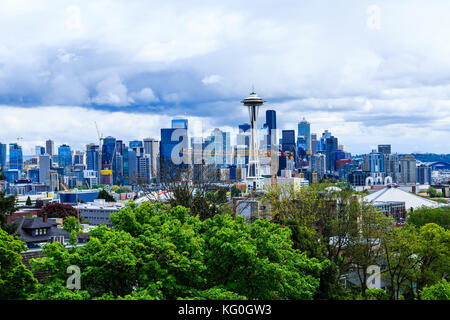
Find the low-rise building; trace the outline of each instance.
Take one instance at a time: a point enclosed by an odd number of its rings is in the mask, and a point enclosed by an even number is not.
[[[92,225],[99,225],[103,224],[109,226],[111,225],[110,217],[111,213],[117,212],[125,206],[125,204],[121,202],[107,202],[103,199],[97,199],[92,202],[86,203],[81,203],[73,207],[79,211],[80,217],[88,221]]]
[[[58,227],[58,223],[56,221],[48,220],[46,214],[42,217],[34,217],[36,218],[24,217],[20,218],[18,227],[15,233],[22,241],[26,243],[29,248],[37,247],[41,247],[43,244],[53,242],[59,242],[65,245],[69,240],[70,235],[69,232],[63,230]]]

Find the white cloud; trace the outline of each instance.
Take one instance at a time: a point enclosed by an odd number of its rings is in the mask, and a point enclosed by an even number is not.
[[[120,79],[117,75],[113,75],[99,82],[96,87],[97,91],[97,96],[92,99],[92,102],[96,104],[118,106],[127,106],[130,101],[127,94],[127,90],[126,86],[122,83]]]
[[[267,106],[276,110],[280,128],[296,128],[296,124],[304,115],[310,120],[318,135],[324,128],[340,134],[339,138],[349,151],[360,152],[372,145],[394,141],[402,152],[419,145],[424,151],[450,152],[448,134],[450,125],[449,102],[450,37],[449,2],[444,0],[425,3],[421,1],[400,2],[381,0],[376,2],[377,10],[367,10],[371,4],[363,1],[343,5],[331,0],[324,0],[320,5],[307,1],[288,1],[282,6],[274,2],[247,1],[205,2],[190,0],[167,3],[162,1],[143,2],[137,0],[97,1],[79,0],[72,8],[62,1],[38,0],[2,0],[0,6],[0,104],[23,106],[38,105],[84,106],[87,113],[91,103],[97,108],[134,105],[133,112],[144,103],[169,115],[175,113],[202,116],[223,126],[235,127],[248,119],[238,100],[248,95],[253,83],[258,94],[268,101]],[[7,126],[14,137],[22,134],[14,128],[22,115],[19,109],[10,109]],[[24,126],[24,133],[33,131]]]
[[[126,142],[137,139],[142,139],[148,137],[160,138],[160,128],[170,128],[172,118],[187,118],[189,125],[189,134],[206,137],[214,127],[214,123],[211,119],[181,115],[169,116],[162,114],[147,113],[143,114],[135,113],[127,113],[122,111],[112,112],[93,110],[87,110],[81,107],[42,106],[29,108],[0,105],[0,118],[3,122],[7,122],[9,126],[0,126],[0,134],[2,144],[16,141],[18,132],[23,139],[20,143],[23,147],[26,155],[34,154],[34,146],[43,145],[48,138],[54,140],[56,145],[67,143],[77,150],[84,150],[86,144],[99,141],[94,122],[97,122],[100,131],[106,136],[111,135]]]
[[[135,101],[146,103],[150,103],[159,102],[159,99],[155,94],[151,88],[144,88],[138,92],[130,94]]]
[[[223,78],[221,76],[217,75],[209,75],[211,76],[207,76],[202,79],[202,83],[206,85],[218,83],[218,82],[222,81]]]

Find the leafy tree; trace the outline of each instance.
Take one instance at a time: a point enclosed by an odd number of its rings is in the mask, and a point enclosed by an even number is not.
[[[204,239],[206,243],[205,258],[207,265],[206,270],[208,281],[212,286],[220,285],[226,289],[251,299],[312,299],[319,285],[319,273],[326,266],[326,262],[321,264],[315,259],[308,259],[304,253],[292,249],[291,233],[290,229],[281,227],[266,220],[257,220],[252,225],[248,225],[243,218],[239,216],[234,221],[229,215],[217,215],[210,219],[204,221]]]
[[[128,193],[132,191],[131,187],[125,186],[121,186],[113,185],[111,188],[111,190],[117,193]]]
[[[97,199],[103,199],[107,202],[114,202],[116,201],[114,197],[107,191],[103,189],[99,192]]]
[[[344,255],[348,260],[352,262],[352,267],[359,279],[362,296],[365,297],[367,288],[366,282],[368,275],[366,270],[369,266],[378,264],[383,250],[379,250],[380,240],[387,232],[394,228],[395,224],[393,219],[384,215],[382,212],[376,212],[371,204],[363,203],[358,205],[353,209],[357,214],[357,220],[358,222],[357,229],[351,231],[348,235],[347,247],[345,248]]]
[[[78,216],[78,212],[75,208],[68,204],[54,203],[46,203],[43,208],[39,211],[38,216],[42,216],[46,213],[49,218],[62,218],[71,217],[69,216],[77,217]]]
[[[6,231],[11,234],[14,233],[15,229],[14,227],[7,224],[7,216],[12,214],[17,211],[16,203],[18,198],[14,195],[8,196],[6,196],[6,191],[0,191],[0,228]]]
[[[450,267],[450,230],[445,230],[444,228],[433,223],[429,223],[421,227],[418,234],[417,258],[419,262],[414,276],[414,280],[417,285],[417,290],[421,290],[425,286],[438,282],[443,277],[447,275]]]
[[[386,279],[385,281],[389,296],[391,300],[395,299],[399,299],[401,289],[405,286],[407,281],[411,278],[419,263],[417,256],[418,240],[418,235],[416,229],[408,225],[403,226],[405,227],[389,229],[381,238],[381,246],[383,261],[385,265],[385,271]]]
[[[241,190],[237,188],[233,185],[231,189],[231,197],[237,197],[241,196],[242,192]]]
[[[386,293],[383,289],[379,289],[375,288],[373,289],[367,289],[365,290],[365,294],[363,295],[360,294],[356,299],[357,300],[388,300],[388,297]]]
[[[184,300],[246,300],[246,297],[224,289],[219,287],[215,287],[206,290],[198,291],[194,293],[194,297],[188,297],[181,299]]]
[[[32,204],[32,202],[30,196],[28,196],[26,202],[26,206],[31,206]]]
[[[281,227],[266,220],[257,221],[250,226],[241,216],[234,220],[231,216],[219,214],[203,221],[196,215],[191,214],[189,209],[180,206],[167,210],[164,205],[145,202],[138,207],[131,203],[118,212],[111,214],[112,228],[100,226],[91,232],[91,240],[85,245],[70,252],[57,243],[44,246],[44,257],[31,262],[36,271],[47,271],[47,282],[52,283],[66,279],[65,271],[68,265],[74,264],[80,267],[82,289],[88,292],[92,299],[179,299],[312,299],[319,285],[319,275],[322,269],[326,267],[327,262],[307,258],[305,254],[293,248],[290,229]]]
[[[409,213],[406,222],[419,228],[429,223],[434,223],[446,229],[450,229],[450,206],[446,206],[441,208],[429,208],[425,207],[419,208]]]
[[[77,244],[78,240],[78,235],[80,232],[80,224],[77,218],[72,216],[64,218],[62,229],[65,231],[69,232],[70,234],[69,244],[73,246]]]
[[[40,199],[37,199],[35,205],[36,208],[42,208],[44,206],[44,202]]]
[[[433,285],[425,287],[420,293],[420,296],[422,300],[450,300],[450,283],[445,280],[447,279],[442,279],[441,281]]]
[[[338,188],[330,182],[325,182],[318,184],[313,184],[306,188],[295,189],[293,185],[286,185],[280,188],[272,189],[267,192],[264,198],[270,205],[273,221],[290,226],[293,231],[293,240],[297,247],[313,256],[329,259],[332,263],[328,268],[323,270],[320,288],[317,298],[324,299],[337,299],[336,292],[340,295],[343,291],[338,279],[349,271],[350,266],[356,265],[357,270],[361,270],[378,258],[379,253],[371,248],[377,243],[376,230],[377,224],[384,221],[382,216],[369,205],[359,201],[358,195],[353,192],[348,185],[342,185]],[[364,279],[366,275],[359,272]],[[365,288],[361,288],[364,295]]]
[[[437,197],[437,190],[430,186],[427,190],[427,195],[428,193],[429,197],[433,198]]]
[[[58,280],[56,281],[44,284],[38,284],[37,288],[35,293],[29,296],[28,300],[89,300],[91,295],[85,290],[69,290],[63,280]]]
[[[0,229],[0,300],[11,299],[11,300],[18,299],[26,299],[27,295],[35,290],[37,282],[30,270],[28,270],[22,262],[22,258],[20,253],[26,250],[25,244],[21,241],[8,234],[3,230]]]
[[[388,300],[388,298],[386,293],[383,289],[379,289],[375,288],[373,289],[366,289],[365,296],[368,298],[366,299],[384,300]]]

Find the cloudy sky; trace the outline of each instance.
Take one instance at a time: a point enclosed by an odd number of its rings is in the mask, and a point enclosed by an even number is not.
[[[232,1],[220,1],[54,0],[0,0],[0,142],[15,142],[19,136],[26,154],[33,154],[35,145],[42,145],[50,137],[58,145],[66,142],[78,149],[84,149],[85,144],[97,140],[95,120],[104,136],[111,135],[126,141],[138,138],[159,137],[161,127],[169,127],[172,117],[185,117],[189,119],[192,135],[207,135],[213,127],[236,132],[237,125],[248,121],[248,113],[239,102],[253,89],[267,101],[260,115],[261,123],[266,109],[276,109],[280,129],[294,129],[304,116],[318,135],[328,128],[351,153],[367,153],[378,144],[392,144],[393,151],[450,153],[450,1],[376,1],[299,1]]]

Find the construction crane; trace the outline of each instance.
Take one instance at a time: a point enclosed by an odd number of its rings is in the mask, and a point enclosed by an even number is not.
[[[102,152],[103,138],[103,134],[99,131],[97,123],[94,121],[96,128],[97,133],[99,140],[99,165],[98,169],[99,171],[99,175],[100,177],[100,172],[102,169]]]
[[[271,187],[273,191],[276,191],[277,187],[277,183],[278,163],[279,152],[275,152],[277,151],[271,149],[270,156],[271,154],[271,163],[270,167],[271,175]]]
[[[70,190],[66,187],[68,186],[65,186],[61,181],[60,183],[61,187],[67,192]]]

